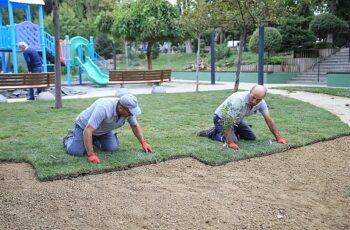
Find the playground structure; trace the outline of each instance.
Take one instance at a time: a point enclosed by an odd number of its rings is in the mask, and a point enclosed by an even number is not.
[[[0,9],[7,7],[10,25],[3,25],[3,18],[2,11],[0,11],[0,53],[2,73],[13,71],[13,73],[18,73],[18,67],[17,54],[19,51],[18,42],[24,41],[32,48],[38,51],[42,55],[43,69],[44,73],[48,71],[48,57],[55,57],[55,41],[53,36],[44,31],[44,23],[43,5],[45,4],[43,0],[0,0]],[[65,40],[60,40],[60,60],[61,64],[66,66],[67,70],[67,78],[66,78],[68,85],[71,85],[71,67],[78,67],[79,79],[79,83],[82,84],[82,72],[86,73],[87,79],[100,86],[104,86],[108,83],[109,77],[104,73],[103,73],[96,63],[100,63],[100,65],[106,68],[105,61],[95,52],[94,47],[93,37],[90,37],[90,41],[80,36],[77,36],[70,39],[67,35]],[[22,22],[16,24],[14,20],[14,9],[24,9],[26,12],[26,21]],[[32,21],[30,5],[36,5],[38,10],[38,18],[39,24],[34,24]],[[12,53],[12,69],[8,69],[9,63],[6,63],[6,53]]]

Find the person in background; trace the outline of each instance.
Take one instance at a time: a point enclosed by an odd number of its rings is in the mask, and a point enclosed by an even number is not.
[[[111,98],[101,98],[97,100],[89,107],[80,113],[75,120],[75,126],[73,131],[69,131],[65,138],[64,136],[63,143],[69,155],[82,156],[86,154],[88,161],[96,164],[100,164],[100,159],[96,154],[93,147],[94,146],[108,152],[114,151],[119,148],[119,140],[117,134],[113,134],[113,130],[118,128],[124,125],[126,121],[128,122],[136,138],[137,138],[145,152],[152,152],[151,145],[144,139],[141,128],[135,117],[141,114],[141,110],[136,97],[130,94],[126,94],[119,99]]]
[[[35,49],[29,47],[28,44],[22,41],[18,43],[18,46],[21,52],[22,52],[27,65],[28,71],[30,73],[41,73],[42,71],[42,60],[39,54],[38,53]],[[34,93],[34,89],[30,87],[27,100],[35,100]],[[37,90],[38,95],[41,91],[41,89],[37,89]]]

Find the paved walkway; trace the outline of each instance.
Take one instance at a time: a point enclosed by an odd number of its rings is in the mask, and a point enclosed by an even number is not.
[[[289,92],[285,90],[272,89],[273,87],[286,86],[294,86],[296,85],[276,84],[268,84],[264,85],[268,88],[268,93],[279,94],[307,102],[327,110],[333,113],[350,126],[350,99],[346,98],[322,94],[302,92]],[[65,90],[72,92],[72,95],[62,97],[63,99],[100,97],[113,96],[118,96],[122,91],[119,85],[114,85],[101,88],[96,87],[90,84],[84,85],[70,86],[64,86]],[[184,81],[176,80],[169,83],[162,84],[167,93],[190,92],[194,92],[196,88],[195,82],[191,81]],[[207,91],[218,90],[233,89],[233,83],[224,83],[222,82],[212,85],[207,82],[200,82],[199,91]],[[153,85],[141,84],[126,85],[129,93],[136,94],[148,94],[152,92]],[[254,84],[252,83],[240,83],[239,90],[249,90]],[[8,102],[15,102],[26,101],[25,97],[18,99],[8,99]]]

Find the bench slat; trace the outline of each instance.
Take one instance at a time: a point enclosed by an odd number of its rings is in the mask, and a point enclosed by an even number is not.
[[[13,89],[32,88],[44,88],[52,86],[55,84],[55,74],[54,72],[51,72],[47,73],[29,73],[7,74],[0,74],[0,89]]]
[[[169,69],[165,70],[113,70],[109,71],[109,83],[112,84],[128,84],[137,83],[155,83],[170,82],[171,80],[171,71],[172,70]]]

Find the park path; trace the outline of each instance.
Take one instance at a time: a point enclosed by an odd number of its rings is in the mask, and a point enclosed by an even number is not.
[[[270,93],[283,95],[285,96],[307,102],[321,108],[329,111],[334,114],[338,116],[342,121],[350,126],[350,98],[336,96],[324,94],[304,92],[300,91],[293,92],[289,92],[285,90],[272,89],[268,91]]]

